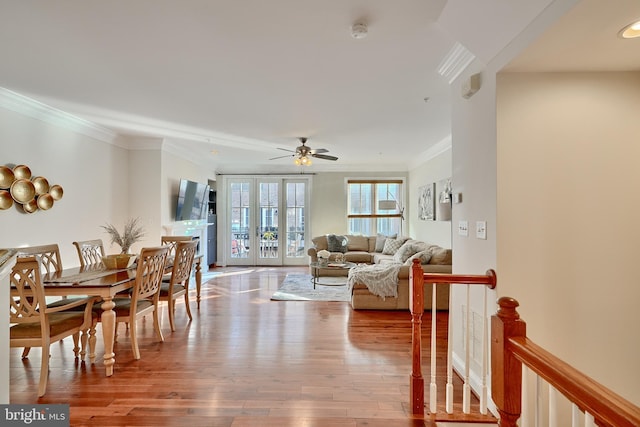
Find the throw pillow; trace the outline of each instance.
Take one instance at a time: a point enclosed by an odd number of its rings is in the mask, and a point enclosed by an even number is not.
[[[375,251],[376,252],[381,252],[383,251],[385,242],[387,238],[386,236],[379,234],[378,234],[376,238]]]
[[[329,234],[327,236],[328,252],[336,252],[345,253],[347,250],[347,240],[344,236],[338,235]]]
[[[381,234],[377,234],[376,239],[375,248],[375,252],[381,252],[384,250],[384,246],[386,239],[390,238],[395,239],[397,235],[386,236]]]
[[[403,244],[405,242],[402,240],[388,238],[385,240],[384,247],[382,253],[382,254],[389,255],[394,255]]]
[[[313,243],[317,251],[324,250],[328,250],[327,237],[323,235],[324,236],[318,236],[312,239],[312,243]]]
[[[403,263],[410,257],[418,252],[419,252],[420,248],[415,244],[411,241],[407,241],[400,247],[394,255],[394,261],[401,263]]]
[[[414,259],[419,259],[421,264],[428,264],[431,258],[431,253],[427,250],[423,251],[421,251],[413,255],[407,259],[404,263],[404,265],[412,265]]]
[[[447,265],[451,264],[452,258],[452,254],[450,249],[446,249],[435,245],[428,248],[428,250],[431,255],[430,264]]]

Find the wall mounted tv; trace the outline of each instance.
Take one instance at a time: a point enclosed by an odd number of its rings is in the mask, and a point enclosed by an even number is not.
[[[176,208],[176,213],[175,220],[178,221],[206,219],[207,213],[209,190],[208,185],[195,182],[184,179],[180,179],[180,184]]]

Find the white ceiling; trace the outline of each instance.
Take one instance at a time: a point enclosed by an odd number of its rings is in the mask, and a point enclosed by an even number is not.
[[[551,0],[269,0],[112,0],[95,3],[84,0],[0,0],[0,85],[128,135],[160,137],[221,173],[249,171],[272,172],[297,171],[290,158],[267,160],[287,153],[277,148],[296,149],[298,136],[308,136],[311,148],[327,148],[339,161],[315,160],[309,171],[338,170],[407,170],[413,159],[450,137],[450,91],[447,80],[437,73],[438,67],[457,41],[471,51],[481,62],[488,62],[546,7]],[[563,20],[569,27],[552,29],[507,68],[512,71],[583,70],[610,69],[640,70],[640,40],[620,40],[615,34],[623,26],[640,17],[639,0],[583,0]],[[350,26],[356,22],[368,23],[368,37],[357,40],[350,36]]]

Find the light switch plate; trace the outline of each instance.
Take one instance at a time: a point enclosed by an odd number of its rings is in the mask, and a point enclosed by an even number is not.
[[[460,220],[458,224],[458,234],[461,236],[467,237],[468,235],[468,221],[464,220]]]
[[[476,238],[486,240],[487,236],[486,235],[486,221],[477,221],[476,224]]]

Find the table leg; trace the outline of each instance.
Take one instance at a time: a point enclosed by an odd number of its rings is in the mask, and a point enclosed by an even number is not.
[[[102,328],[104,345],[104,363],[106,372],[106,376],[113,376],[113,366],[115,363],[115,354],[113,351],[116,321],[116,315],[113,309],[116,304],[112,301],[112,297],[105,297],[101,307],[103,311],[101,315]]]
[[[201,291],[201,282],[202,278],[201,265],[201,261],[200,261],[196,263],[195,272],[196,283],[197,301],[197,308],[200,309]]]

